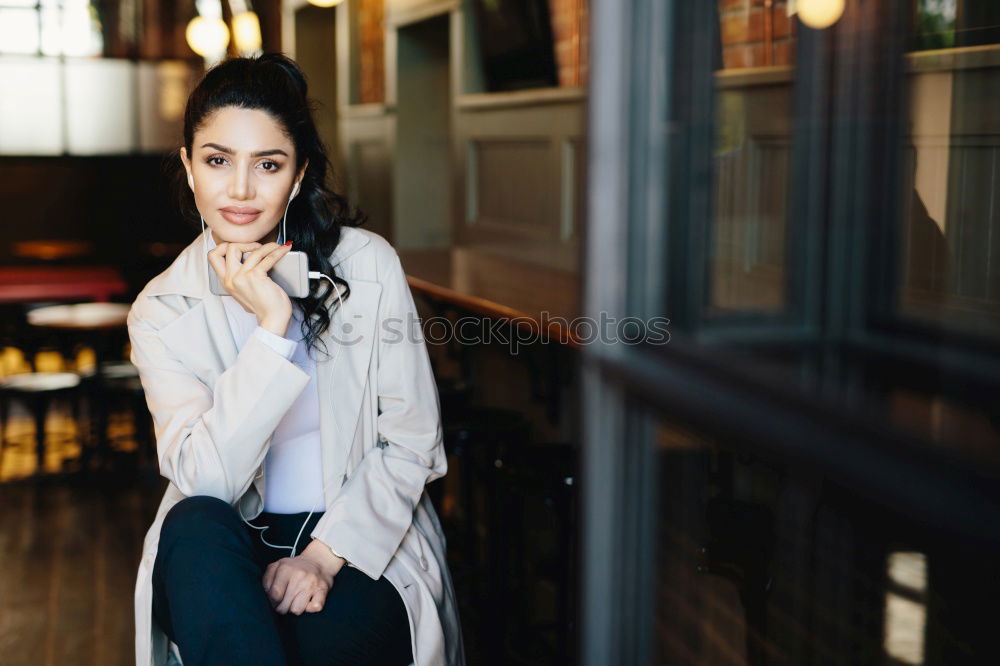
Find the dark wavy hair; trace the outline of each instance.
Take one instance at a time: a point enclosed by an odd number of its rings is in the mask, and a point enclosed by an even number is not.
[[[211,68],[191,93],[185,109],[183,137],[188,154],[192,154],[194,134],[217,109],[235,107],[266,111],[281,125],[296,148],[296,174],[308,158],[309,164],[302,179],[300,193],[292,200],[287,213],[287,240],[292,240],[294,249],[307,253],[311,270],[321,271],[346,289],[340,298],[347,299],[350,294],[349,284],[335,274],[328,258],[338,245],[342,226],[359,226],[367,220],[363,212],[349,205],[346,198],[327,185],[332,169],[326,148],[320,138],[313,119],[314,103],[309,100],[306,77],[293,60],[280,53],[268,53],[260,56],[231,58]],[[319,337],[330,325],[333,308],[340,306],[337,298],[327,307],[326,300],[334,293],[332,284],[324,280],[312,281],[309,296],[292,299],[302,310],[302,333],[308,348],[316,348]],[[195,227],[200,228],[200,217],[177,150],[172,153],[168,168],[173,174],[173,183],[182,213]]]

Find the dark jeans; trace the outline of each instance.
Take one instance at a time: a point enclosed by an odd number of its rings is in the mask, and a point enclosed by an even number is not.
[[[377,582],[355,568],[346,566],[338,573],[321,612],[280,615],[273,610],[261,584],[266,565],[290,554],[289,550],[265,546],[258,531],[244,524],[231,506],[216,498],[199,496],[184,499],[170,510],[163,523],[153,573],[153,614],[158,624],[179,647],[184,666],[232,665],[239,664],[325,666],[349,664],[407,665],[411,660],[410,636],[406,609],[394,586],[382,576]],[[259,526],[269,525],[262,537],[272,544],[291,546],[307,514],[263,514],[251,522]],[[300,553],[311,540],[309,535],[322,513],[313,515],[303,531],[296,552]]]

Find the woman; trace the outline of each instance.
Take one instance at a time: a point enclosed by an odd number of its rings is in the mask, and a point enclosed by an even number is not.
[[[356,227],[362,220],[349,216],[343,199],[326,188],[328,160],[309,111],[305,78],[293,61],[275,53],[259,57],[231,59],[208,71],[187,102],[179,175],[186,180],[185,196],[201,216],[202,234],[140,292],[128,316],[132,361],[138,368],[154,423],[160,471],[170,482],[145,541],[136,588],[136,657],[138,666],[165,665],[170,651],[185,664],[464,664],[461,634],[440,525],[423,486],[445,474],[438,396],[411,295],[395,251],[381,236]],[[291,299],[267,274],[268,270],[291,250],[306,252],[311,269],[330,279],[310,281],[309,296]],[[227,293],[217,296],[210,287],[210,270]]]

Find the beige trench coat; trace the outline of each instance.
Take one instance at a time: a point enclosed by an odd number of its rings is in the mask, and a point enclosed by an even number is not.
[[[318,354],[317,372],[326,509],[311,535],[331,545],[355,567],[375,580],[384,575],[400,593],[408,613],[415,666],[464,664],[464,652],[455,596],[445,558],[445,540],[424,484],[446,474],[438,395],[425,344],[419,333],[414,303],[396,252],[381,236],[364,229],[345,227],[330,261],[352,289],[341,310],[335,294],[327,303],[339,305],[324,339],[331,355]],[[204,234],[197,237],[165,271],[150,281],[134,301],[128,317],[132,362],[137,366],[154,424],[160,472],[170,483],[145,539],[135,590],[136,654],[137,666],[164,666],[170,642],[153,619],[151,577],[162,519],[172,506],[186,496],[207,495],[226,500],[250,521],[261,513],[266,480],[263,464],[274,429],[309,381],[309,374],[253,337],[238,351],[220,298],[210,293]]]

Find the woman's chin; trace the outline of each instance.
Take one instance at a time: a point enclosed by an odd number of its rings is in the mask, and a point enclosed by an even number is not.
[[[238,243],[251,243],[256,242],[265,243],[275,240],[274,228],[261,230],[262,229],[241,228],[236,225],[228,224],[223,229],[213,229],[213,234],[217,243],[223,242]]]

